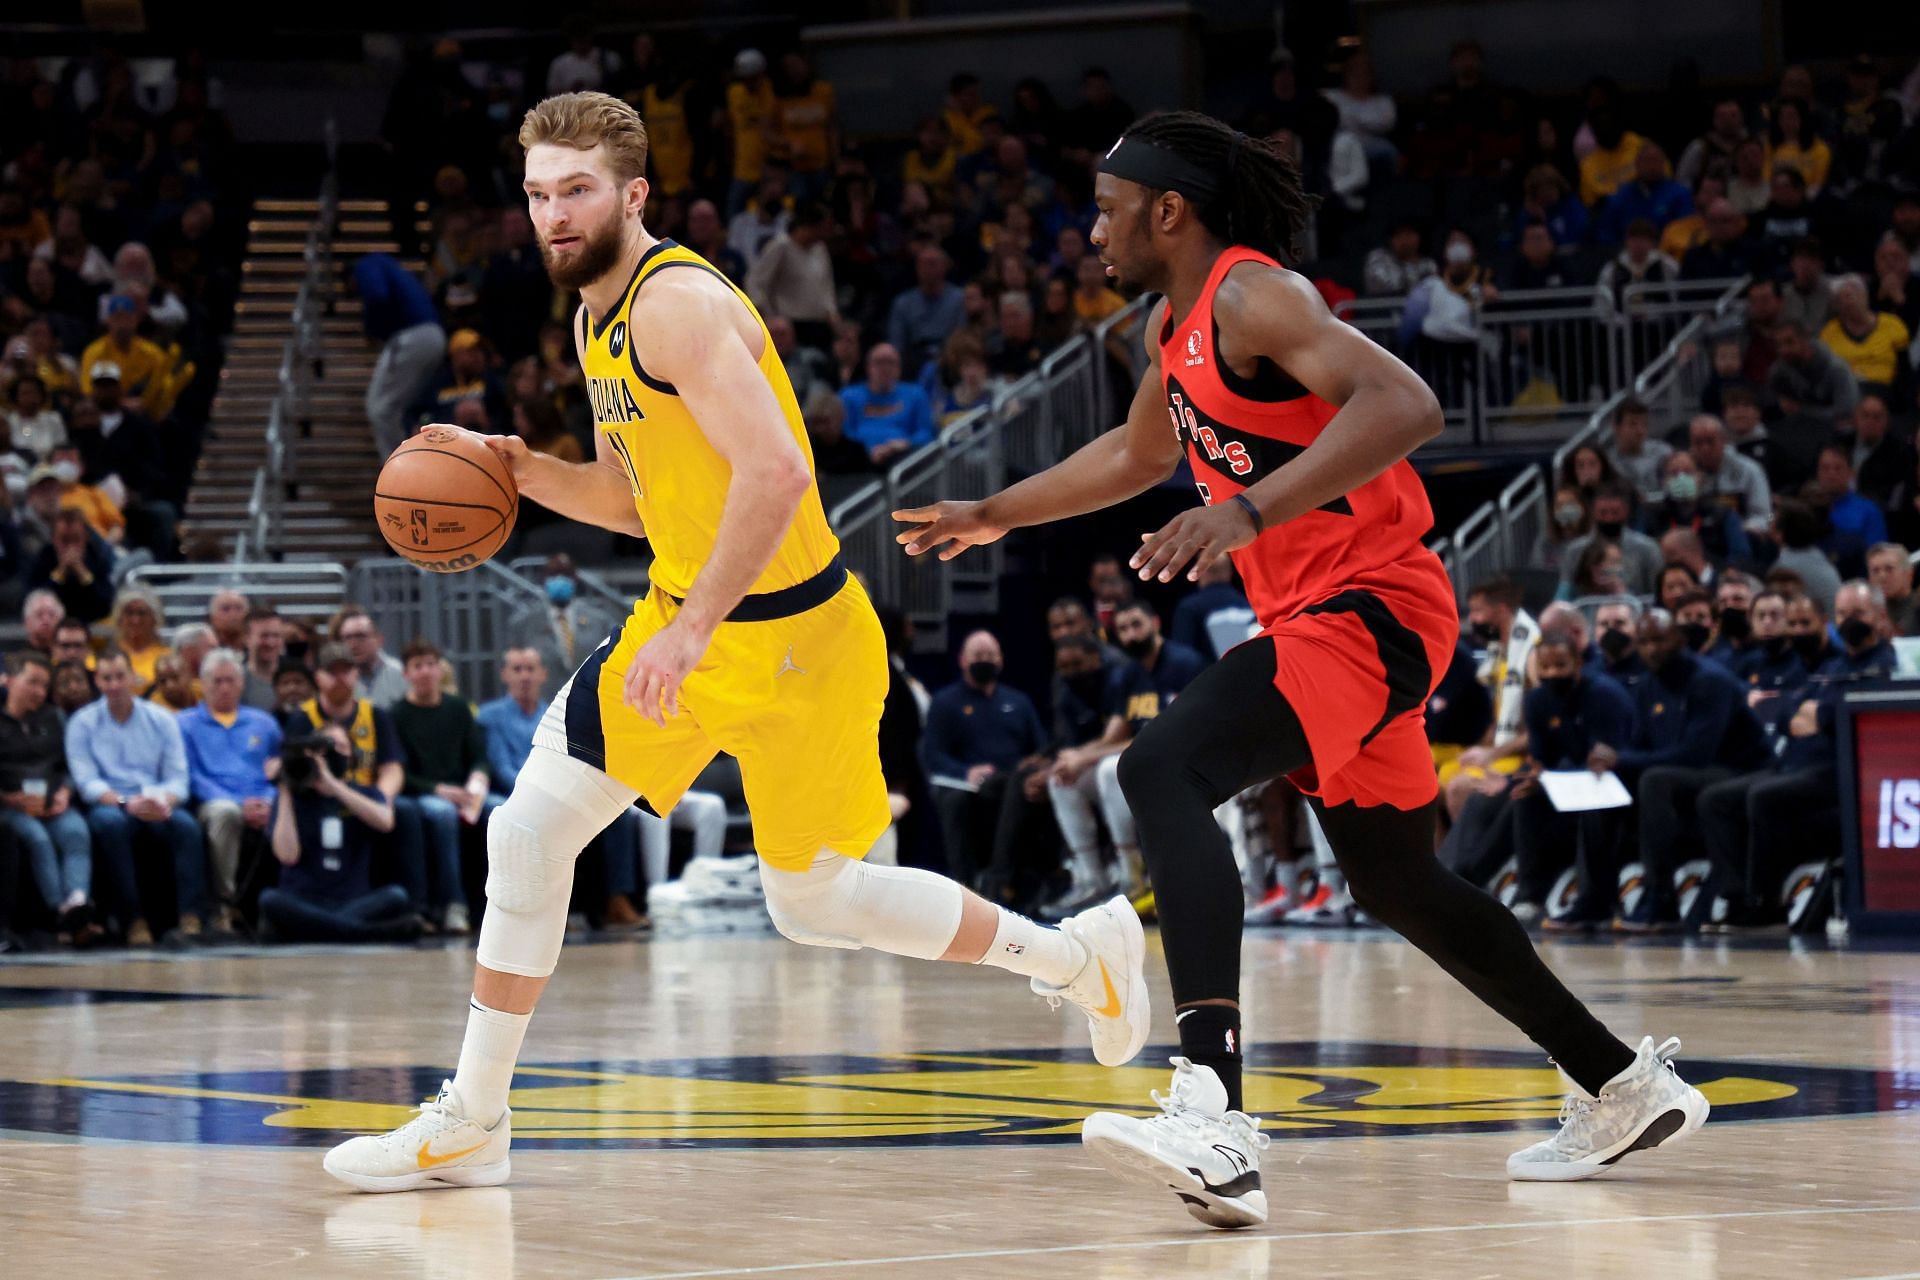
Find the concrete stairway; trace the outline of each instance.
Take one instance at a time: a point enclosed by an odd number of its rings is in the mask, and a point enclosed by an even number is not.
[[[231,555],[237,536],[248,527],[248,508],[256,473],[266,460],[265,434],[270,409],[279,390],[278,375],[304,270],[303,249],[318,211],[318,200],[262,199],[254,207],[234,332],[212,410],[210,431],[189,496],[187,517],[195,530],[218,536],[224,555]],[[280,558],[291,561],[337,561],[348,565],[383,548],[371,515],[371,491],[379,462],[364,411],[364,391],[376,358],[361,329],[358,300],[336,292],[320,323],[321,356],[304,405],[286,419],[288,450],[281,503]],[[335,268],[344,267],[356,253],[395,250],[385,201],[341,200],[333,241]]]

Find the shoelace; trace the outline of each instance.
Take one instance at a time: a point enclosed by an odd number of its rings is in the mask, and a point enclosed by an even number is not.
[[[457,1123],[446,1109],[441,1100],[444,1095],[439,1095],[433,1100],[420,1105],[413,1116],[404,1124],[383,1137],[387,1145],[394,1145],[410,1139],[412,1131],[425,1122],[432,1122],[444,1125],[450,1122]]]

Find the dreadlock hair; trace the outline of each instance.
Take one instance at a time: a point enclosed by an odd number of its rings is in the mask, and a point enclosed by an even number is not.
[[[1298,237],[1312,218],[1316,200],[1305,192],[1295,163],[1263,140],[1245,135],[1219,120],[1199,112],[1182,110],[1150,114],[1133,124],[1125,134],[1173,152],[1191,162],[1224,175],[1220,197],[1195,202],[1201,223],[1226,243],[1246,245],[1282,262],[1299,260]]]

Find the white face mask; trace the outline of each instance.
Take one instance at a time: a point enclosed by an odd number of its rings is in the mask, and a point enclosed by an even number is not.
[[[71,484],[76,482],[80,479],[81,471],[79,466],[71,461],[64,460],[52,464],[52,470],[55,476],[64,484]]]
[[[1474,251],[1471,245],[1457,241],[1447,244],[1444,253],[1444,260],[1451,265],[1465,264],[1473,261]]]

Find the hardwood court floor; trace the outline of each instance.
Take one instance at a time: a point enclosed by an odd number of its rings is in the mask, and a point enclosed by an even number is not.
[[[571,947],[532,1032],[515,1096],[514,1180],[506,1187],[365,1197],[333,1183],[319,1168],[321,1150],[345,1132],[386,1129],[452,1071],[471,961],[462,949],[298,953],[0,966],[0,1276],[244,1277],[1080,1277],[1883,1277],[1920,1275],[1920,955],[1787,947],[1554,945],[1549,958],[1622,1033],[1684,1036],[1681,1065],[1716,1103],[1709,1127],[1673,1152],[1633,1157],[1600,1181],[1556,1186],[1508,1183],[1503,1157],[1551,1125],[1558,1090],[1543,1058],[1405,945],[1375,934],[1249,937],[1250,1107],[1266,1116],[1269,1225],[1245,1234],[1208,1233],[1166,1198],[1119,1186],[1079,1151],[1077,1121],[1094,1107],[1143,1107],[1167,1078],[1162,1049],[1117,1072],[1092,1065],[1078,1018],[1051,1011],[1009,975],[737,936]],[[1156,1045],[1173,1039],[1155,942]]]

